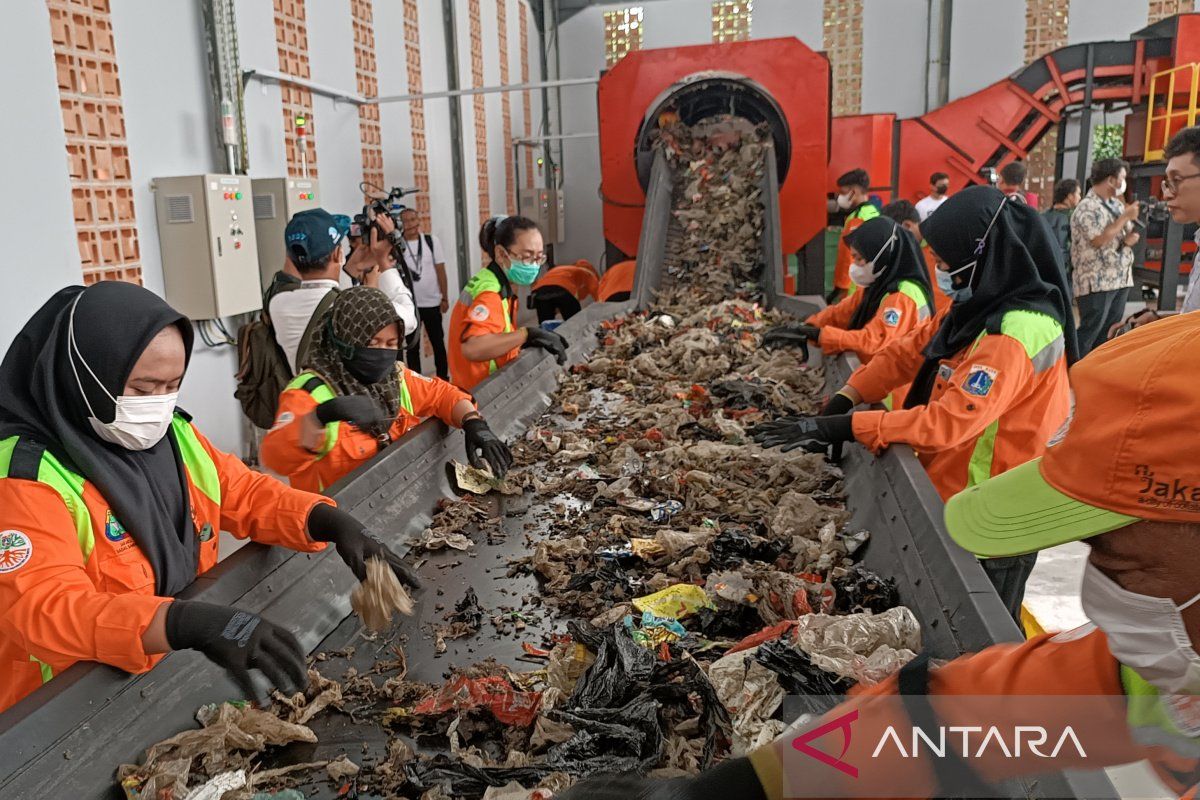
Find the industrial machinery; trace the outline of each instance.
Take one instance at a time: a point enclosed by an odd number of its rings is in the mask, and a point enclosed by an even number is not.
[[[257,255],[262,289],[266,288],[270,283],[275,272],[282,268],[284,255],[284,236],[286,225],[295,213],[320,207],[319,181],[314,178],[256,178],[251,181],[252,187],[254,222],[257,241]]]
[[[208,174],[154,179],[155,202],[167,302],[192,320],[214,319],[252,311],[261,307],[261,288],[258,277],[256,239],[252,216],[250,179],[246,176]]]
[[[562,244],[565,240],[565,217],[564,194],[560,189],[552,189],[533,187],[521,187],[518,193],[518,213],[537,222],[543,234],[544,241],[551,244]]]

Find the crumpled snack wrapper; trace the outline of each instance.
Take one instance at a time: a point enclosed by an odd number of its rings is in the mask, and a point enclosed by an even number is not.
[[[794,635],[797,645],[809,655],[813,664],[828,672],[869,685],[875,684],[896,672],[921,651],[921,631],[919,622],[907,607],[899,606],[879,614],[859,613],[842,616],[819,614],[805,615],[798,620]]]
[[[388,629],[395,614],[412,615],[414,606],[413,600],[386,561],[379,558],[370,558],[366,563],[367,577],[351,592],[351,605],[353,610],[362,620],[368,630],[378,633]]]
[[[519,495],[523,493],[523,489],[515,485],[509,479],[498,479],[489,472],[455,461],[453,463],[454,480],[457,490],[482,495],[495,491],[505,495]]]

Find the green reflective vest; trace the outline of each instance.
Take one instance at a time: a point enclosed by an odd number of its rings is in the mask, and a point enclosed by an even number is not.
[[[513,327],[508,300],[504,294],[502,285],[493,271],[489,268],[484,268],[477,273],[468,281],[460,295],[459,302],[468,307],[472,305],[480,294],[488,292],[494,292],[501,296],[504,325],[503,333],[509,333],[513,331]],[[489,376],[499,368],[495,360],[488,361]]]
[[[47,449],[28,440],[23,440],[17,435],[0,440],[0,479],[15,478],[37,481],[58,492],[73,520],[84,565],[90,560],[95,547],[95,530],[108,521],[95,525],[83,496],[86,478],[68,468]],[[216,464],[197,436],[195,430],[187,418],[177,413],[172,420],[168,435],[173,437],[178,447],[190,483],[217,506],[221,503],[220,477]],[[29,659],[40,664],[43,682],[50,680],[54,676],[51,667],[30,654]]]
[[[328,402],[337,396],[318,374],[310,371],[301,373],[286,386],[288,390],[296,389],[308,392],[318,405]],[[324,441],[318,451],[318,461],[334,449],[337,443],[339,427],[339,420],[326,424]],[[411,415],[414,413],[412,399],[405,379],[404,370],[397,365],[397,376],[399,392],[400,407]]]

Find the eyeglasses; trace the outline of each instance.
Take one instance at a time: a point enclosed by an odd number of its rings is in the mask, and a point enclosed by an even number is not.
[[[1165,176],[1161,184],[1163,191],[1173,194],[1177,194],[1179,185],[1185,181],[1200,177],[1200,173],[1193,174],[1173,179]]]
[[[511,251],[507,251],[511,259],[540,266],[546,263],[547,257],[544,252],[534,254],[524,253],[518,254]]]

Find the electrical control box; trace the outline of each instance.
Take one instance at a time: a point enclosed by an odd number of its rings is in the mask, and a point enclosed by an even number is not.
[[[190,176],[157,178],[152,180],[167,302],[191,320],[214,319],[253,311],[261,307],[262,290],[259,282],[256,237],[253,223],[250,179],[246,176],[208,174]]]
[[[298,212],[319,207],[319,185],[317,179],[283,178],[256,178],[251,181],[253,198],[254,222],[257,240],[257,253],[262,289],[266,288],[277,271],[283,268],[285,255],[284,239],[286,226],[291,217]]]
[[[534,188],[521,188],[518,195],[518,208],[520,214],[537,222],[542,232],[546,243],[561,244],[565,239],[565,211],[562,191],[556,189]]]

